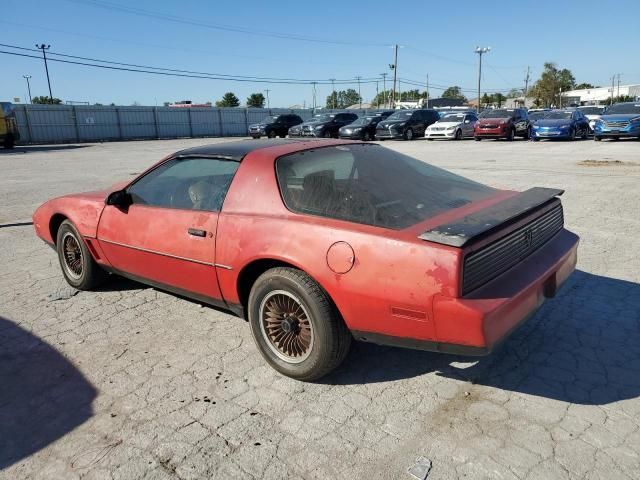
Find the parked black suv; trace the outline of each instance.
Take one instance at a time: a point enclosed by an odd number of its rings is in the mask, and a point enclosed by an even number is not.
[[[302,136],[308,136],[328,138],[338,138],[338,134],[340,127],[344,126],[353,122],[359,117],[353,113],[327,113],[315,117],[311,120],[304,123],[302,130]]]
[[[423,137],[428,126],[439,120],[439,115],[436,110],[428,109],[418,109],[416,110],[397,110],[389,117],[377,125],[375,136],[377,140],[393,139],[395,138],[400,139],[411,140],[417,137]]]
[[[375,131],[379,122],[385,119],[395,112],[392,110],[390,111],[386,111],[372,112],[339,129],[339,137],[345,139],[362,140],[367,141],[372,140],[375,136]]]
[[[268,116],[259,123],[255,124],[249,126],[249,133],[253,138],[257,139],[264,135],[270,138],[274,138],[277,136],[284,138],[287,134],[290,127],[303,123],[303,120],[298,115],[292,114],[283,114],[281,115]]]

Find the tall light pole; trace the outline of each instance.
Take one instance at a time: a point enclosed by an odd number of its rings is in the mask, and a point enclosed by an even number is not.
[[[381,75],[383,79],[383,96],[385,108],[388,108],[387,101],[386,79],[386,76],[389,74],[386,72],[382,72]]]
[[[335,82],[335,78],[331,78],[330,80],[332,85],[332,108],[335,109],[336,109],[336,103],[337,97],[336,99]]]
[[[30,88],[30,84],[29,80],[33,77],[30,75],[23,75],[23,78],[25,78],[27,84],[28,90],[28,94],[29,102],[31,105],[32,101],[32,98]]]
[[[393,70],[393,82],[392,99],[391,101],[395,109],[396,97],[396,83],[397,79],[398,49],[398,44],[395,44],[394,47],[395,52],[394,55],[394,63],[389,65],[390,69]]]
[[[270,109],[270,105],[269,94],[270,90],[268,89],[265,90],[267,103],[267,108]]]
[[[53,99],[51,88],[50,80],[46,55],[46,50],[50,49],[50,45],[40,44],[41,45],[35,44],[36,48],[43,50],[42,51],[45,67],[47,78],[49,93],[49,99]]]
[[[379,108],[379,81],[376,81],[376,108]]]
[[[478,99],[477,112],[480,112],[481,83],[482,63],[482,55],[489,52],[491,49],[491,47],[481,47],[477,46],[475,51],[479,56],[479,63],[478,86]]]
[[[355,79],[356,79],[358,83],[358,87],[359,105],[359,109],[363,108],[362,107],[361,87],[361,86],[360,82],[362,77],[360,76],[356,76]]]
[[[312,87],[313,105],[313,113],[315,113],[316,107],[316,86],[317,82],[312,82]]]

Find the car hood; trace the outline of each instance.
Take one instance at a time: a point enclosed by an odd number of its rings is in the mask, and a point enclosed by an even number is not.
[[[510,117],[504,117],[502,118],[482,118],[478,119],[478,124],[493,124],[503,122],[508,122],[510,119]]]
[[[628,121],[632,119],[639,118],[640,118],[640,114],[636,113],[632,114],[613,114],[609,115],[605,114],[600,116],[601,119],[607,121]]]
[[[439,121],[429,126],[428,128],[441,127],[446,127],[444,128],[450,127],[454,127],[458,126],[462,124],[462,122],[441,122]]]
[[[405,123],[410,120],[408,119],[404,120],[393,120],[389,121],[389,120],[382,121],[378,123],[378,128],[387,128],[390,126],[396,125],[401,123]]]
[[[263,123],[257,123],[249,125],[250,129],[252,127],[265,127],[269,124]]]
[[[559,127],[563,125],[571,124],[574,122],[570,119],[538,119],[535,124],[538,126],[545,127]]]

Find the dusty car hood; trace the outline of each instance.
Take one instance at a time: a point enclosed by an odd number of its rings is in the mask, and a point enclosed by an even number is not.
[[[436,122],[428,127],[428,129],[432,129],[438,127],[442,127],[447,128],[454,127],[462,125],[462,122]]]
[[[502,122],[505,123],[509,122],[510,118],[511,117],[502,117],[498,118],[482,118],[477,121],[477,124],[483,125],[484,124],[494,124]]]

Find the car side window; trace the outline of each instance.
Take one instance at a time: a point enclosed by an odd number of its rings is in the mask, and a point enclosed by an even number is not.
[[[131,196],[133,204],[167,208],[209,211],[220,211],[225,197],[234,175],[239,165],[237,161],[209,158],[178,158],[167,161],[138,180],[126,190]]]

